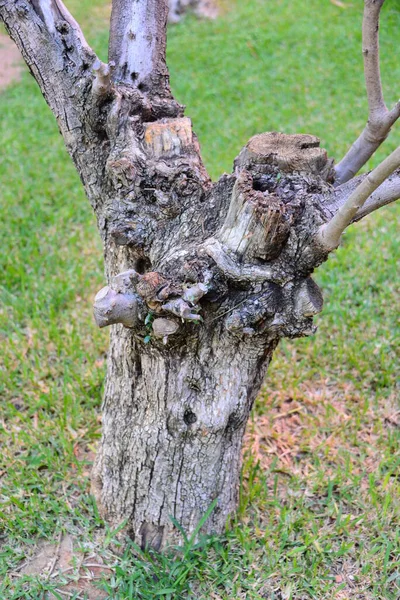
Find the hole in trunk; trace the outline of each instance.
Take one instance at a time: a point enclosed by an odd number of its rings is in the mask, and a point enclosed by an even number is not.
[[[141,537],[141,541],[140,545],[142,550],[151,549],[159,551],[162,545],[163,538],[164,532],[164,526],[157,525],[148,522],[144,522],[141,526],[139,533]]]
[[[145,273],[151,269],[151,265],[150,261],[146,258],[142,257],[137,259],[135,267],[136,272],[140,274],[144,274]]]
[[[234,412],[230,414],[226,427],[226,431],[229,432],[234,431],[240,428],[243,423],[243,417],[241,417],[238,413]]]
[[[197,417],[195,413],[194,413],[190,410],[186,410],[183,417],[184,421],[187,425],[191,425],[195,423],[197,421]]]
[[[266,191],[271,192],[275,191],[276,185],[276,177],[272,175],[261,175],[253,177],[253,189],[257,191],[266,192]]]

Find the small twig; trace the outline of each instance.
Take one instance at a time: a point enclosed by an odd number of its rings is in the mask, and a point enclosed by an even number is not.
[[[82,568],[92,568],[90,567],[96,568],[100,568],[108,570],[114,570],[116,566],[117,565],[112,566],[108,566],[100,564],[93,563],[87,564],[83,563],[82,566]]]
[[[51,574],[51,578],[58,577],[56,576],[63,575],[68,572],[75,569],[75,568],[76,567],[72,566],[67,568],[61,571],[54,573]]]
[[[58,560],[62,539],[62,531],[59,532],[59,533],[57,545],[54,557],[52,560],[49,571],[46,578],[48,580],[51,576],[54,570],[56,564]]]
[[[300,413],[302,412],[300,408],[296,408],[284,413],[280,413],[274,416],[272,420],[274,421],[275,420],[282,418],[284,418],[293,414]]]
[[[381,164],[368,174],[366,178],[361,183],[350,195],[331,220],[320,228],[317,237],[319,242],[324,249],[331,251],[338,247],[342,234],[346,227],[350,224],[360,208],[364,205],[369,196],[400,166],[400,146],[386,158]]]
[[[95,74],[92,86],[92,93],[98,98],[105,97],[109,92],[111,88],[111,74],[112,70],[115,66],[113,62],[106,64],[101,61],[97,58],[93,64],[92,68]]]
[[[225,312],[222,313],[218,315],[210,321],[208,322],[211,323],[226,315],[230,313],[238,307],[247,301],[247,298],[245,299],[234,306]]]
[[[23,568],[28,564],[28,561],[23,562],[22,564],[17,567],[16,566],[16,570],[15,572],[19,571]]]

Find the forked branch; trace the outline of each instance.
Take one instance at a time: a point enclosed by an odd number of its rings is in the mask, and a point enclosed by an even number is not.
[[[31,2],[36,12],[42,19],[46,25],[48,31],[54,34],[58,27],[61,21],[65,21],[73,28],[83,47],[90,51],[90,47],[88,45],[78,24],[61,0],[32,0]]]
[[[375,211],[399,199],[400,197],[400,171],[396,170],[393,174],[380,185],[368,198],[365,203],[357,212],[353,218],[352,222],[358,221]],[[365,178],[368,174],[363,174],[356,177],[335,189],[333,195],[330,193],[322,198],[321,207],[330,221],[331,219]]]
[[[400,165],[400,148],[398,148],[390,155],[377,167],[366,176],[360,184],[350,195],[346,201],[337,212],[331,221],[321,227],[318,234],[318,240],[321,246],[328,251],[335,249],[339,245],[341,236],[346,227],[354,220],[358,220],[356,216],[360,218],[365,215],[359,216],[366,201],[377,188],[391,176]],[[379,205],[374,210],[382,205],[378,202]]]
[[[369,112],[368,121],[362,133],[336,167],[336,185],[340,185],[351,179],[370,158],[387,137],[392,126],[400,115],[400,101],[389,111],[386,106],[383,95],[380,71],[379,44],[379,22],[380,12],[385,0],[365,0],[362,33],[363,43],[364,70]]]
[[[375,211],[399,199],[400,197],[400,173],[396,172],[381,184],[370,196],[362,207],[357,212],[352,221],[356,222]]]

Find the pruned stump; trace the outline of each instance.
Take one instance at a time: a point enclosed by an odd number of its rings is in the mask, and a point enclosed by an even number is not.
[[[287,212],[285,205],[275,194],[265,193],[253,189],[253,179],[248,171],[242,171],[237,180],[232,194],[232,198],[227,217],[218,237],[224,246],[236,255],[239,260],[251,261],[255,259],[269,260],[276,257],[279,253],[288,236],[290,227],[290,216]]]
[[[227,216],[217,238],[228,251],[235,254],[239,261],[250,262],[257,260],[267,261],[278,257],[288,238],[295,208],[293,201],[294,194],[289,189],[289,197],[284,192],[282,182],[286,183],[291,174],[305,174],[325,180],[330,174],[332,163],[327,156],[326,150],[319,147],[320,141],[317,137],[306,134],[289,135],[275,132],[269,132],[254,136],[241,151],[234,164],[237,178]]]
[[[248,170],[255,174],[262,174],[274,167],[279,171],[285,173],[296,172],[305,172],[317,175],[328,181],[333,175],[333,160],[328,158],[326,150],[320,147],[320,141],[318,137],[308,134],[285,134],[277,132],[267,132],[253,136],[239,154],[234,163],[235,168],[240,171],[244,169]]]

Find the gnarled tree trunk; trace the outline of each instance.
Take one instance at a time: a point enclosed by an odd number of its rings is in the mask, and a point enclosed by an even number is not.
[[[99,61],[61,0],[0,0],[0,16],[23,54],[53,112],[95,212],[104,246],[107,285],[95,296],[94,313],[99,327],[112,326],[103,412],[103,433],[93,475],[93,490],[103,517],[113,526],[126,522],[125,530],[138,544],[160,548],[181,538],[176,521],[190,534],[213,502],[215,506],[203,530],[220,532],[237,505],[241,443],[248,416],[273,352],[281,338],[305,336],[314,332],[313,318],[322,308],[322,295],[310,275],[340,242],[340,235],[347,225],[400,196],[400,177],[392,174],[400,161],[398,150],[372,173],[334,189],[334,166],[314,135],[261,134],[252,138],[235,160],[233,172],[212,183],[204,167],[191,123],[171,94],[165,60],[167,0],[114,0],[111,22],[109,64]],[[380,14],[373,5],[372,21]],[[372,43],[376,43],[377,30],[373,28]],[[345,160],[340,172],[348,172]]]
[[[279,338],[306,335],[313,331],[312,318],[323,307],[320,292],[309,276],[315,265],[325,257],[321,250],[308,249],[307,242],[324,220],[313,200],[315,193],[330,190],[325,178],[331,174],[329,162],[313,136],[269,134],[254,137],[236,160],[235,173],[212,185],[204,173],[189,119],[179,117],[145,124],[133,145],[131,137],[119,146],[119,156],[113,155],[113,169],[123,162],[125,171],[136,174],[130,182],[113,189],[112,221],[108,220],[105,242],[109,285],[100,292],[94,306],[99,326],[113,324],[103,411],[103,435],[94,471],[93,490],[105,519],[115,526],[127,518],[127,531],[136,542],[158,548],[180,535],[171,519],[171,515],[190,533],[215,498],[218,502],[205,527],[206,531],[222,531],[228,515],[234,511],[237,503],[242,438],[251,407]],[[153,235],[145,224],[150,210],[153,220]]]

